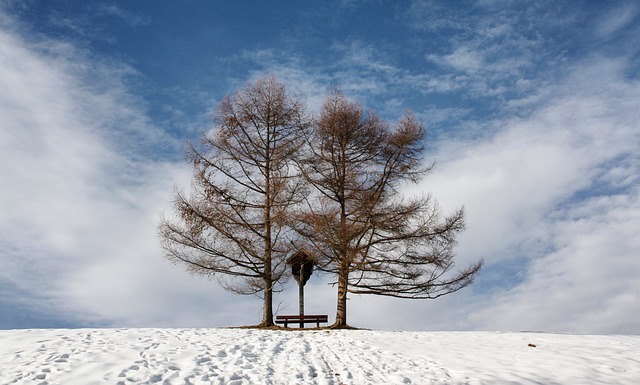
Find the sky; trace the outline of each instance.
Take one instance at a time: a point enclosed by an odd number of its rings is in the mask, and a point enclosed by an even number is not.
[[[456,262],[461,269],[482,258],[486,263],[473,286],[436,300],[404,300],[352,295],[348,304],[350,325],[380,330],[483,330],[602,334],[640,334],[640,65],[640,4],[634,1],[479,0],[442,2],[425,0],[389,1],[361,0],[315,1],[140,1],[0,0],[0,329],[83,327],[215,327],[254,324],[261,320],[261,299],[227,293],[214,280],[189,274],[163,257],[156,230],[162,214],[170,211],[173,192],[190,184],[191,170],[184,158],[185,143],[214,127],[209,116],[222,97],[267,74],[274,74],[291,93],[302,97],[312,114],[318,111],[327,92],[337,87],[391,123],[411,108],[427,127],[425,162],[437,162],[434,171],[419,184],[406,187],[404,194],[432,193],[445,214],[464,206],[468,225],[458,244]],[[306,287],[306,312],[335,315],[336,289],[330,276],[315,274]],[[273,302],[278,315],[297,312],[297,286],[290,281]]]

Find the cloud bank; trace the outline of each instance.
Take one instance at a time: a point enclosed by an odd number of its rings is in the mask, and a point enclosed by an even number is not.
[[[71,45],[44,37],[27,40],[21,36],[19,26],[5,23],[0,33],[0,62],[4,63],[0,76],[0,141],[2,190],[0,200],[0,285],[4,302],[3,319],[21,318],[10,313],[22,308],[34,314],[50,314],[60,325],[189,325],[232,324],[238,315],[232,311],[216,313],[212,320],[210,311],[192,316],[193,307],[216,308],[233,298],[205,280],[193,279],[164,261],[157,245],[155,230],[160,214],[167,208],[173,186],[179,182],[188,184],[189,171],[185,164],[159,160],[157,149],[179,152],[182,145],[152,124],[146,116],[144,103],[127,90],[127,77],[136,75],[131,68],[107,63]],[[240,301],[238,313],[243,309]]]

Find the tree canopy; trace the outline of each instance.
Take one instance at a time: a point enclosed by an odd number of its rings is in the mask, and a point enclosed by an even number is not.
[[[336,276],[338,287],[336,327],[347,327],[347,293],[368,294],[417,299],[434,298],[457,291],[471,283],[481,266],[479,262],[461,271],[453,272],[454,249],[457,235],[465,228],[463,209],[443,218],[438,207],[429,195],[404,199],[399,190],[403,183],[420,181],[430,170],[432,166],[425,166],[422,158],[425,130],[423,124],[409,111],[392,127],[372,113],[363,111],[362,106],[351,101],[338,91],[328,96],[308,138],[308,151],[301,163],[302,174],[314,190],[307,198],[306,206],[298,212],[296,228],[303,238],[311,242],[319,257],[320,268]]]
[[[241,294],[261,294],[263,298],[263,326],[273,326],[273,290],[287,278],[286,261],[303,247],[313,256],[315,266],[336,278],[338,289],[335,327],[347,327],[347,293],[377,295],[417,299],[436,298],[456,291],[470,284],[482,266],[482,260],[462,270],[454,270],[455,241],[465,226],[463,208],[445,217],[430,195],[403,198],[402,186],[421,181],[433,167],[424,162],[425,127],[410,110],[392,126],[336,90],[328,95],[320,112],[314,119],[308,119],[301,99],[291,97],[283,84],[270,75],[221,100],[213,118],[215,129],[202,134],[200,145],[189,145],[188,158],[193,165],[193,182],[190,192],[176,192],[173,216],[164,219],[160,226],[160,234],[167,257],[186,266],[192,272],[216,277],[226,289]]]
[[[291,233],[286,225],[287,212],[299,198],[300,182],[295,176],[292,159],[302,144],[303,134],[308,126],[303,107],[299,100],[288,95],[285,86],[270,75],[223,99],[214,114],[215,129],[202,135],[200,146],[189,145],[188,158],[193,165],[193,183],[190,193],[178,192],[175,197],[175,216],[164,220],[159,229],[166,255],[173,261],[184,264],[194,273],[216,276],[226,289],[241,294],[261,293],[264,299],[262,326],[273,326],[272,296],[274,288],[286,272],[286,258],[292,250]]]

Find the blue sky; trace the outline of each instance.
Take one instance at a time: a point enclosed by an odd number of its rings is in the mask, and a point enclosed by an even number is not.
[[[63,327],[190,327],[250,324],[260,320],[260,299],[227,294],[213,281],[190,275],[162,258],[155,230],[161,214],[169,209],[174,187],[189,185],[190,170],[183,158],[184,143],[212,126],[208,116],[224,95],[270,72],[305,100],[311,112],[317,111],[327,90],[337,87],[392,122],[410,107],[427,125],[429,144],[424,159],[437,162],[435,172],[418,185],[406,187],[405,194],[431,192],[446,212],[465,205],[468,225],[458,248],[459,267],[484,257],[486,264],[475,286],[435,301],[411,301],[352,296],[349,306],[351,324],[376,329],[446,330],[533,330],[581,333],[640,333],[640,155],[640,5],[633,1],[528,1],[486,0],[449,2],[348,0],[320,2],[296,1],[0,1],[0,181],[0,328]],[[307,310],[320,313],[335,314],[335,289],[327,276],[314,276],[307,287]],[[295,312],[298,300],[293,282],[274,300],[280,314]]]

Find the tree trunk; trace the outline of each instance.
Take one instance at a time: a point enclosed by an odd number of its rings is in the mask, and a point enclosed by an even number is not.
[[[262,322],[260,326],[269,327],[274,325],[273,312],[273,286],[270,278],[265,281],[266,286],[264,290],[263,311],[263,318]]]
[[[261,326],[267,327],[274,326],[273,311],[273,285],[272,264],[270,224],[270,221],[267,221],[267,230],[265,240],[265,253],[264,278],[263,276],[264,284],[264,295],[263,314],[263,318]],[[269,218],[268,213],[265,217]]]
[[[264,247],[265,252],[264,259],[264,278],[265,282],[264,301],[264,311],[262,324],[266,327],[274,326],[273,313],[273,286],[272,263],[272,245],[271,201],[272,198],[271,193],[270,152],[270,131],[268,128],[267,133],[267,145],[265,151],[265,168],[264,217],[265,230]]]
[[[348,278],[348,265],[346,268],[343,266],[338,277],[338,292],[336,320],[333,326],[335,328],[342,328],[347,327],[347,300]]]

